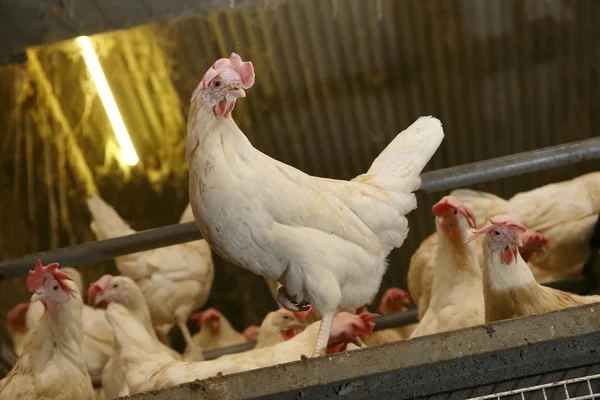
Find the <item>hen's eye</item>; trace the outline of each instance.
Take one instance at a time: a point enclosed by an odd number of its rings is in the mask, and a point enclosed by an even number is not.
[[[59,286],[57,285],[56,284],[53,288],[53,290],[56,290],[54,291],[58,290]]]
[[[456,213],[457,215],[458,211],[456,209],[453,211],[455,215]]]
[[[500,232],[498,230],[494,230],[492,233],[494,237],[498,237],[500,236]]]
[[[215,87],[219,87],[221,86],[221,82],[217,80],[218,81],[214,81],[213,84]]]

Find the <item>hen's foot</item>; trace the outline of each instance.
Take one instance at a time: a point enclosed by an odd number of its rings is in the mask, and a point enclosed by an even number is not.
[[[281,286],[278,290],[277,298],[280,304],[286,309],[293,312],[301,312],[306,311],[310,308],[310,304],[306,302],[297,303],[291,299],[284,286]]]

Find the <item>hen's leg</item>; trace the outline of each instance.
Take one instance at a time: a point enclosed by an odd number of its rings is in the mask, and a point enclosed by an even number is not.
[[[322,318],[321,322],[318,336],[314,351],[313,352],[312,357],[318,357],[326,354],[327,347],[334,318],[336,312],[328,312],[326,313],[322,313]]]
[[[334,317],[339,308],[341,300],[341,293],[339,284],[335,276],[328,269],[324,268],[312,267],[302,271],[305,273],[304,286],[308,299],[321,316],[321,322],[317,341],[313,352],[312,357],[317,357],[326,354],[326,352],[333,323]]]
[[[197,347],[197,346],[193,341],[192,337],[188,328],[185,322],[186,321],[178,321],[177,323],[189,349],[192,349],[193,347]]]

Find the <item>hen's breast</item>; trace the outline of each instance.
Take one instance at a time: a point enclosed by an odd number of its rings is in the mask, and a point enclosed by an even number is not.
[[[264,206],[261,194],[262,190],[259,184],[262,171],[254,166],[252,160],[243,160],[235,153],[207,138],[205,142],[205,150],[196,153],[190,166],[190,202],[199,229],[203,237],[218,254],[232,262],[261,275],[265,275],[275,278],[279,277],[280,271],[273,271],[273,266],[280,263],[270,255],[257,242],[255,235],[259,232],[268,231],[273,221]],[[206,145],[210,145],[211,151],[206,151]]]

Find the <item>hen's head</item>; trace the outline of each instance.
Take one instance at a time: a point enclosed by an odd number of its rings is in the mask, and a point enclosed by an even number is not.
[[[132,295],[132,291],[137,288],[135,282],[130,278],[123,276],[113,276],[108,274],[104,275],[95,282],[91,284],[88,290],[88,302],[94,306],[101,304],[104,306],[111,302],[122,304],[127,304]]]
[[[27,331],[26,316],[27,311],[30,303],[18,303],[7,315],[6,319],[6,323],[9,328],[14,332],[20,333],[24,333]]]
[[[366,338],[371,336],[375,325],[371,320],[380,315],[366,312],[357,315],[346,312],[341,312],[336,315],[333,323],[327,349],[328,354],[344,351],[348,343],[352,343],[360,347],[359,338]]]
[[[67,282],[72,280],[66,273],[58,269],[59,263],[53,263],[43,266],[41,260],[37,260],[34,270],[29,272],[27,280],[27,286],[30,292],[34,292],[30,302],[40,301],[44,304],[44,308],[51,312],[57,311],[59,305],[64,303],[69,299],[70,295],[74,295],[76,290],[74,284]]]
[[[251,62],[243,62],[239,55],[232,53],[229,58],[221,58],[214,63],[205,74],[200,83],[194,92],[191,99],[192,103],[199,97],[202,102],[211,107],[217,116],[230,117],[232,111],[235,105],[237,98],[245,97],[245,93],[244,89],[249,89],[254,84],[255,76],[253,66]]]
[[[407,310],[407,306],[410,302],[410,297],[409,293],[403,290],[398,288],[392,287],[387,290],[384,295],[378,307],[378,311],[383,314],[388,314],[396,312],[403,312]]]
[[[460,234],[465,235],[462,239],[464,240],[468,234],[466,229],[469,227],[476,229],[476,217],[474,213],[454,196],[445,196],[437,203],[432,207],[432,211],[436,218],[436,225],[443,230],[446,234],[457,238]]]
[[[534,253],[539,252],[544,252],[546,249],[546,244],[548,243],[548,239],[541,234],[535,231],[529,229],[521,234],[522,246],[520,249],[520,253],[524,261],[528,262]]]
[[[197,322],[200,329],[206,328],[210,330],[211,334],[215,336],[220,334],[221,330],[221,319],[222,315],[217,309],[211,308],[204,311],[196,313],[190,316],[190,319],[198,321]]]
[[[490,251],[501,253],[501,260],[506,264],[510,264],[517,259],[518,248],[523,245],[522,234],[527,232],[527,228],[517,221],[505,215],[499,215],[489,219],[485,226],[478,230],[474,231],[472,236],[464,242],[470,242],[480,235],[487,234],[484,244]]]
[[[258,336],[260,332],[260,327],[256,325],[249,325],[242,333],[242,334],[246,339],[247,341],[252,342],[256,342],[258,338]]]
[[[308,324],[308,313],[311,311],[299,312],[294,312],[281,308],[279,310],[269,313],[263,322],[260,329],[269,329],[278,335],[282,335],[284,340],[289,340],[305,329]]]

